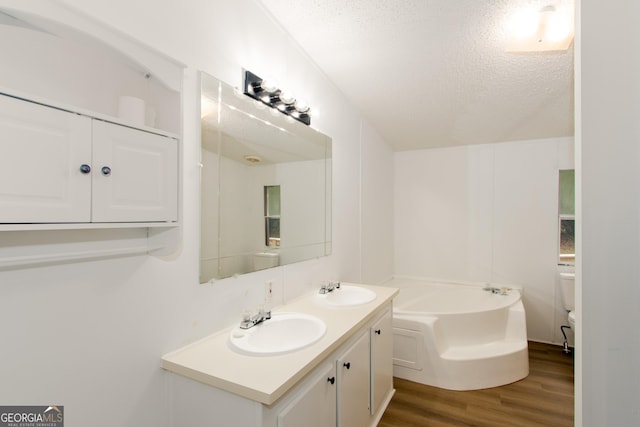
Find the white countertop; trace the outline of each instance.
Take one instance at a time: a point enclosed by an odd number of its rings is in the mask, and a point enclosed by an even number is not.
[[[327,307],[314,300],[315,290],[287,304],[275,308],[272,312],[299,312],[313,315],[324,321],[327,327],[325,335],[317,342],[305,348],[288,353],[270,356],[255,356],[242,354],[232,349],[228,341],[229,333],[237,325],[215,333],[196,342],[163,356],[161,365],[164,369],[264,404],[270,405],[282,396],[301,379],[368,322],[397,295],[399,289],[393,288],[358,284],[342,283],[370,289],[376,293],[376,299],[372,302],[353,307]]]

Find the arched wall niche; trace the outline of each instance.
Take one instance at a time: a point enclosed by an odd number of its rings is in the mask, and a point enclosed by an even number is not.
[[[5,7],[0,1],[0,49],[3,53],[3,63],[9,65],[0,67],[0,91],[11,94],[79,108],[110,117],[117,117],[120,96],[131,96],[144,99],[146,107],[145,125],[178,135],[181,128],[181,90],[184,65],[164,56],[105,26],[62,6],[34,7],[30,10],[29,1],[22,9]]]

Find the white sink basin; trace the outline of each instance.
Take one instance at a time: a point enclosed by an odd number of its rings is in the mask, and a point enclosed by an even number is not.
[[[331,292],[324,294],[316,294],[316,300],[322,304],[335,307],[342,307],[355,306],[368,303],[376,299],[376,293],[368,289],[356,286],[348,285],[341,285],[340,288],[336,289]]]
[[[231,347],[243,353],[248,353],[254,355],[276,355],[301,349],[318,341],[326,333],[326,326],[324,322],[316,317],[302,313],[286,313],[273,313],[270,319],[248,329],[235,328],[230,332],[229,340]]]

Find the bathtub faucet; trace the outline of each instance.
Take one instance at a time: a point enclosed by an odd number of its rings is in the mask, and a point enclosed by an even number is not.
[[[245,313],[239,327],[242,329],[248,329],[267,320],[271,318],[271,311],[260,308],[257,314],[253,315],[249,313]]]
[[[328,283],[323,283],[319,291],[320,294],[326,294],[340,288],[340,282],[329,281]]]
[[[491,292],[493,294],[508,295],[509,288],[504,287],[500,288],[494,287],[491,286],[487,283],[483,289],[483,290]]]

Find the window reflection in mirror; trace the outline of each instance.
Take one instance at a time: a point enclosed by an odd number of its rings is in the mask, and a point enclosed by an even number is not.
[[[265,245],[268,247],[280,247],[280,185],[264,186],[265,234]]]
[[[575,263],[575,175],[574,170],[560,170],[559,177],[559,257],[558,263],[562,265],[571,265]]]
[[[258,107],[255,101],[206,73],[201,73],[201,224],[200,279],[201,283],[267,268],[316,258],[331,254],[331,139],[309,127],[265,106]]]

